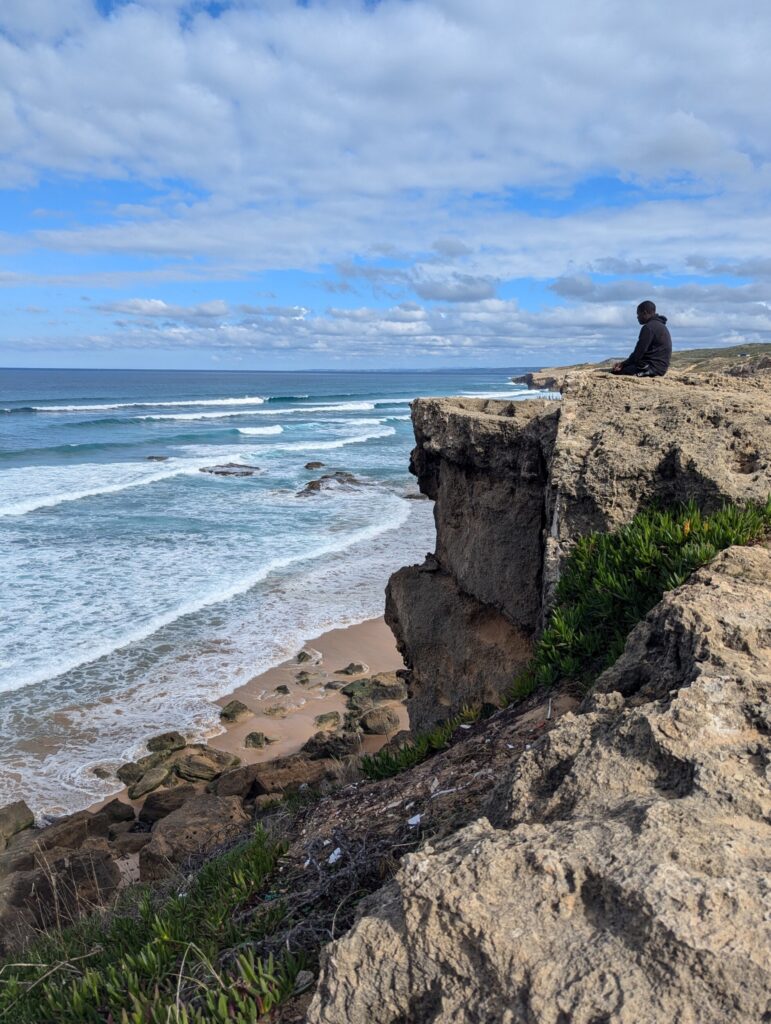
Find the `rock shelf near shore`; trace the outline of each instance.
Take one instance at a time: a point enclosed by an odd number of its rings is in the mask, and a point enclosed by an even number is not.
[[[334,786],[347,760],[361,756],[364,736],[358,723],[362,707],[393,706],[407,695],[403,684],[393,687],[393,672],[364,678],[350,677],[366,697],[363,705],[347,695],[330,690],[341,709],[317,712],[309,718],[302,751],[254,763],[240,763],[243,758],[270,756],[277,738],[253,727],[272,706],[254,702],[257,712],[236,697],[224,703],[222,720],[229,728],[244,729],[240,755],[202,743],[188,743],[179,732],[167,732],[147,739],[147,754],[117,768],[117,777],[129,788],[122,799],[114,799],[95,811],[82,811],[37,828],[31,810],[22,800],[0,809],[0,952],[12,949],[53,920],[70,920],[111,897],[122,886],[135,880],[151,881],[173,873],[231,839],[266,806],[303,789]],[[317,681],[326,682],[322,652],[309,646],[282,669],[303,692],[308,688],[294,679],[297,664],[306,665]],[[285,720],[306,702],[295,698],[288,685],[278,684],[280,716]]]

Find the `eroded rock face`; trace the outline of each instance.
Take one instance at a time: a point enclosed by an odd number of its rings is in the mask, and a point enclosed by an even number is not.
[[[398,1021],[563,1024],[738,1024],[769,1019],[771,982],[771,787],[771,551],[760,547],[730,549],[665,598],[633,633],[620,660],[605,673],[580,713],[567,713],[546,736],[520,757],[489,802],[487,816],[437,846],[406,857],[394,881],[367,901],[358,925],[325,952],[318,989],[308,1015],[309,1024],[394,1024]]]
[[[529,400],[520,403],[480,399],[421,399],[412,404],[416,443],[411,464],[422,492],[435,500],[436,551],[423,566],[402,569],[390,579],[385,614],[409,669],[410,719],[413,729],[425,729],[464,704],[497,698],[529,656],[531,640],[543,624],[564,560],[577,538],[589,532],[617,528],[653,501],[695,500],[708,511],[728,500],[765,499],[771,489],[771,373],[761,370],[751,380],[739,382],[727,377],[673,375],[648,381],[588,372],[567,374],[561,401]]]
[[[390,578],[387,591],[385,618],[395,635],[400,652],[412,670],[409,684],[410,698],[407,702],[412,729],[419,730],[449,717],[465,704],[476,705],[495,700],[511,681],[517,668],[530,658],[531,642],[529,634],[513,625],[500,611],[461,592],[453,577],[445,572],[424,572],[411,567],[400,570]]]
[[[417,476],[421,491],[434,500],[437,532],[436,558],[443,569],[453,575],[460,590],[502,612],[512,623],[525,630],[532,630],[540,614],[540,575],[544,521],[544,492],[560,414],[559,403],[534,400],[520,403],[479,399],[421,399],[413,404],[413,419],[417,444],[411,459],[411,469]]]

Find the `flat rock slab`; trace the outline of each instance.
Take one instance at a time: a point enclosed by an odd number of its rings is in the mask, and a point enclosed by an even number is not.
[[[207,467],[201,467],[199,471],[205,473],[221,477],[231,477],[235,478],[250,477],[260,472],[260,467],[256,466],[239,463],[228,463]]]

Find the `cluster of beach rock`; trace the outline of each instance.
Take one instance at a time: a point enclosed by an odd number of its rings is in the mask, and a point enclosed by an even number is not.
[[[159,880],[233,839],[279,799],[309,788],[329,788],[362,753],[362,735],[393,737],[401,722],[395,706],[406,699],[406,684],[392,672],[368,675],[365,663],[351,663],[334,673],[342,679],[327,684],[345,698],[345,712],[330,711],[314,716],[315,731],[296,754],[244,765],[238,756],[202,743],[188,742],[179,732],[167,732],[148,739],[146,754],[117,768],[117,779],[127,787],[121,799],[114,798],[96,811],[84,810],[36,828],[33,813],[22,799],[0,809],[0,952],[14,947],[39,928],[71,920],[108,900],[124,883]],[[296,657],[299,685],[313,683],[319,668],[318,652],[303,650]],[[240,700],[230,700],[220,712],[223,723],[236,723],[252,716],[252,711]],[[269,748],[273,738],[256,729],[245,737],[244,748]],[[288,713],[287,703],[275,703],[276,715]],[[290,689],[281,685],[276,690],[280,701]]]

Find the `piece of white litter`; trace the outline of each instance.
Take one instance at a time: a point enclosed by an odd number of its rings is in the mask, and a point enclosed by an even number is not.
[[[462,724],[461,723],[460,728],[466,730],[470,730],[472,726],[469,724]]]
[[[407,820],[407,824],[412,827],[419,825],[421,822],[422,814],[417,814]]]
[[[328,862],[330,865],[336,863],[342,856],[342,852],[341,848],[337,847],[330,855],[328,858]]]
[[[311,861],[309,857],[304,863],[303,867],[306,868],[310,865]]]
[[[507,743],[506,745],[508,749],[515,749],[515,746],[511,744]]]
[[[329,845],[331,844],[331,840],[329,839],[325,839],[322,845],[325,846]]]
[[[531,749],[531,744],[526,744],[525,747],[526,751],[527,750]]]

